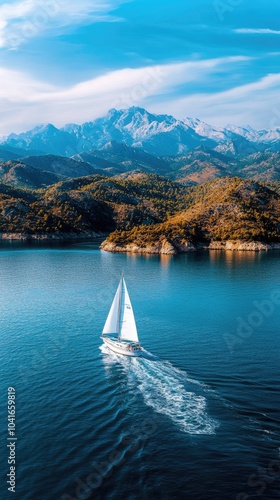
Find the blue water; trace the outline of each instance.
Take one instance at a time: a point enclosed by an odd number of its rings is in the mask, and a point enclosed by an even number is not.
[[[169,500],[173,499],[218,500],[276,499],[280,497],[280,369],[280,253],[256,253],[207,252],[171,257],[118,255],[101,252],[94,244],[74,244],[68,247],[9,246],[0,248],[1,356],[0,378],[1,396],[1,499],[40,500],[74,499],[143,500]],[[142,359],[126,358],[110,353],[101,344],[100,335],[122,271],[125,276],[135,313],[141,342],[148,354]],[[11,385],[16,391],[16,494],[7,491],[7,389]]]

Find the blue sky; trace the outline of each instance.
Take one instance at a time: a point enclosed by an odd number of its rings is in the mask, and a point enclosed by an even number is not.
[[[229,123],[244,126],[248,124],[257,129],[280,126],[280,22],[280,0],[209,0],[52,0],[12,0],[7,3],[0,1],[0,107],[1,113],[0,134],[27,130],[39,123],[53,122],[58,127],[70,122],[81,123],[103,115],[112,107],[142,106],[152,112],[172,114],[178,118],[197,117],[216,126],[224,126]]]

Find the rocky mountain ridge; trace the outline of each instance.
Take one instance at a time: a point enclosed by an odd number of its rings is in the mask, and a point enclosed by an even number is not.
[[[68,124],[60,129],[51,124],[38,125],[32,130],[18,134],[11,134],[6,137],[2,137],[0,143],[2,149],[13,148],[36,151],[40,154],[52,154],[64,156],[71,156],[94,149],[100,149],[107,143],[111,141],[118,141],[132,147],[138,147],[155,156],[162,156],[183,154],[196,147],[203,146],[233,155],[240,154],[247,154],[268,149],[279,152],[280,146],[280,127],[257,131],[249,127],[245,128],[231,125],[218,128],[205,123],[198,119],[187,118],[180,120],[168,115],[156,115],[138,107],[133,107],[121,110],[111,109],[105,116],[80,125],[74,124]]]

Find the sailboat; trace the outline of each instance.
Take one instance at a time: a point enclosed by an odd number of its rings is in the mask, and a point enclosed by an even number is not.
[[[124,278],[122,277],[120,281],[114,298],[106,321],[103,330],[101,337],[106,346],[107,346],[116,353],[129,356],[140,356],[143,354],[143,350],[139,342],[135,319],[131,303]]]

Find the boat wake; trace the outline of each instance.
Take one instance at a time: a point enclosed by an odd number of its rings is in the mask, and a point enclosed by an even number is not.
[[[136,386],[143,398],[146,405],[152,408],[156,412],[166,416],[182,431],[191,435],[206,434],[214,434],[218,426],[218,422],[209,417],[207,410],[207,388],[197,381],[190,378],[182,371],[174,367],[171,363],[160,360],[148,352],[140,358],[130,358],[115,354],[105,346],[99,347],[103,353],[108,355],[104,357],[104,363],[108,369],[114,364],[121,363],[127,375],[128,384],[134,391]]]

